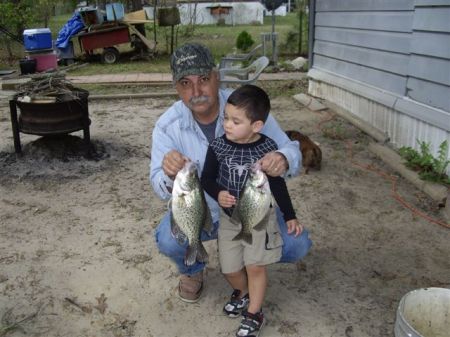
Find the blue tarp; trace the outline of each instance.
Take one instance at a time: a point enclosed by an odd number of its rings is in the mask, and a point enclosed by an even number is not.
[[[83,29],[85,27],[83,22],[79,14],[75,13],[72,17],[63,27],[59,32],[55,45],[59,49],[63,50],[68,48],[70,39],[73,36]]]

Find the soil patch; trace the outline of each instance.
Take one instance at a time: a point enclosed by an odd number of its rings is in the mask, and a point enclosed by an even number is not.
[[[0,335],[13,336],[137,336],[233,336],[238,322],[222,315],[222,306],[232,292],[219,272],[216,242],[205,244],[211,259],[206,271],[206,288],[201,300],[195,304],[182,303],[176,296],[178,277],[176,268],[158,252],[153,238],[154,230],[167,208],[166,202],[159,200],[152,191],[148,180],[151,131],[157,119],[171,103],[171,99],[137,99],[89,102],[94,158],[83,157],[81,132],[59,139],[44,139],[30,135],[22,135],[23,156],[15,156],[8,107],[0,107]],[[322,169],[290,179],[288,185],[299,219],[310,231],[314,245],[309,255],[300,264],[277,264],[269,267],[270,280],[264,311],[269,321],[261,336],[334,336],[359,337],[392,336],[397,306],[402,296],[410,290],[423,287],[450,287],[450,231],[414,215],[391,197],[391,185],[383,177],[354,165],[354,162],[369,164],[389,174],[396,174],[368,150],[369,137],[337,116],[325,123],[330,116],[328,111],[313,113],[289,97],[279,97],[273,94],[272,111],[283,128],[300,130],[321,145],[323,156]],[[439,217],[439,213],[429,198],[400,177],[397,188],[405,200],[430,216]],[[294,90],[288,85],[282,90]]]

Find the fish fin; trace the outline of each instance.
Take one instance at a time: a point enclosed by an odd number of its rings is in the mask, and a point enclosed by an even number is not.
[[[187,247],[187,249],[185,257],[185,261],[184,261],[186,266],[191,266],[195,263],[197,259],[198,249],[198,242],[197,244],[191,245]]]
[[[187,238],[187,237],[181,229],[176,223],[173,217],[172,213],[170,213],[170,225],[171,233],[179,245],[185,245],[188,239]]]
[[[273,207],[277,207],[278,205],[273,195],[272,194],[271,201],[271,205],[269,206]]]
[[[253,241],[252,239],[252,235],[251,233],[247,233],[241,232],[233,238],[232,241],[244,240],[246,242],[251,245]]]
[[[269,221],[270,215],[270,210],[268,210],[268,211],[264,218],[257,224],[253,227],[254,230],[259,231],[260,231],[266,228]]]
[[[211,236],[213,227],[213,223],[211,213],[209,208],[206,204],[206,210],[207,208],[205,220],[203,227],[203,229],[207,232],[209,236]]]
[[[177,232],[178,226],[177,226],[172,212],[170,212],[170,221],[171,229],[172,233],[176,233]]]
[[[208,254],[202,242],[199,242],[198,246],[197,255],[197,261],[204,263],[207,263],[208,261]]]
[[[241,223],[238,210],[238,206],[236,206],[233,210],[232,214],[230,218],[230,220],[233,224],[238,225],[242,224]]]

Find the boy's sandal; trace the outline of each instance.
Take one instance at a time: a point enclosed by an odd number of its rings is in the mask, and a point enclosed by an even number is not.
[[[244,336],[249,337],[258,337],[262,328],[265,323],[265,319],[261,310],[260,312],[254,314],[247,312],[243,312],[243,316],[244,316],[236,333],[236,337],[240,337]]]
[[[247,294],[241,298],[239,298],[240,294],[241,294],[240,290],[235,289],[232,294],[230,299],[225,305],[223,308],[223,312],[229,317],[234,318],[238,317],[241,315],[242,311],[246,309],[249,303],[249,294]]]

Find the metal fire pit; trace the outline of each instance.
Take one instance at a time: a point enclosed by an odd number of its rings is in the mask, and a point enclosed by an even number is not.
[[[91,122],[89,118],[88,103],[89,92],[85,90],[79,89],[76,91],[71,92],[71,97],[67,98],[59,96],[56,102],[48,103],[26,102],[18,101],[16,97],[9,101],[15,152],[21,153],[20,133],[30,134],[44,136],[68,134],[76,131],[83,130],[83,136],[85,148],[88,152],[90,145],[90,134],[89,127]],[[18,107],[21,114],[18,114]]]

